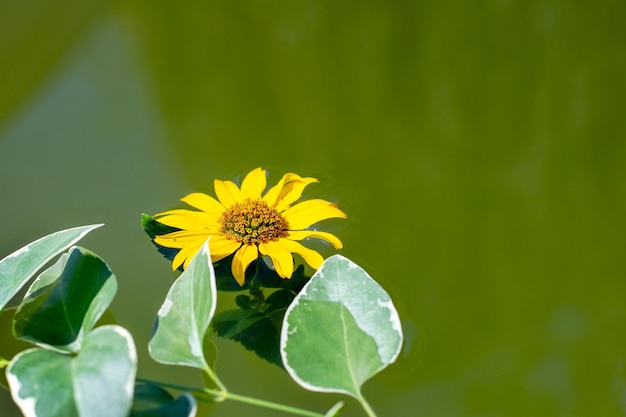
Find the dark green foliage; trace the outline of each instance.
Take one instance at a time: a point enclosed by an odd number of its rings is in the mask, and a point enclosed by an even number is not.
[[[236,341],[240,343],[249,350],[253,351],[260,357],[282,367],[282,362],[279,349],[279,343],[282,321],[286,310],[295,296],[303,287],[310,278],[304,274],[304,267],[300,264],[294,272],[290,280],[279,277],[275,271],[267,266],[264,261],[260,260],[256,262],[256,270],[252,267],[248,269],[248,273],[254,272],[251,277],[246,276],[246,285],[238,289],[248,289],[248,294],[240,294],[234,299],[239,309],[227,310],[216,314],[212,323],[212,327],[218,336]],[[262,288],[277,289],[266,298]],[[218,290],[220,290],[220,282],[218,277]]]
[[[260,357],[281,367],[283,366],[279,351],[281,324],[286,310],[296,294],[292,291],[287,289],[280,289],[271,294],[266,300],[262,296],[262,292],[258,289],[256,296],[239,295],[236,300],[240,310],[226,310],[215,315],[212,325],[218,336],[236,341],[240,343],[249,350],[253,351]]]
[[[195,409],[195,400],[190,394],[185,394],[175,399],[169,392],[157,385],[148,383],[137,383],[135,387],[133,403],[130,417],[191,417]]]
[[[145,232],[149,235],[151,239],[154,239],[156,236],[171,233],[180,230],[180,229],[165,225],[159,222],[147,214],[143,213],[142,212],[141,219],[142,226]]]
[[[251,309],[249,310],[229,310],[216,314],[212,326],[218,336],[234,340],[241,343],[246,349],[254,351],[258,356],[270,362],[282,367],[282,363],[279,351],[279,331],[268,318],[265,314],[256,310]]]

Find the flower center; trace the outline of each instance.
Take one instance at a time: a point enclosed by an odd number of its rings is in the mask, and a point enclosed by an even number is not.
[[[278,240],[280,238],[288,236],[288,223],[284,217],[276,210],[268,206],[266,202],[260,199],[254,200],[248,198],[240,202],[234,204],[224,212],[219,220],[221,226],[220,230],[227,238],[246,244],[255,244]]]

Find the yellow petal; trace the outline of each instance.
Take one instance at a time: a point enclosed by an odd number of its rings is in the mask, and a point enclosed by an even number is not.
[[[276,204],[275,209],[280,212],[290,207],[291,204],[298,200],[301,196],[303,191],[306,186],[312,183],[318,182],[318,180],[314,178],[309,177],[307,178],[303,178],[299,181],[294,181],[287,184],[285,186],[280,194],[278,203]]]
[[[209,214],[204,212],[194,211],[182,209],[177,209],[155,215],[155,219],[159,222],[168,226],[174,227],[187,230],[219,230],[220,226],[217,219]]]
[[[294,266],[293,257],[291,253],[277,242],[269,241],[271,242],[261,243],[259,245],[259,250],[262,254],[270,257],[272,261],[276,271],[281,278],[290,278],[292,275]]]
[[[192,193],[180,199],[184,202],[204,212],[216,220],[218,220],[221,216],[225,210],[224,206],[212,197],[206,194],[202,193]]]
[[[199,252],[200,248],[197,248],[197,249],[189,254],[186,258],[183,264],[183,269],[187,269],[194,256]]]
[[[210,253],[212,262],[216,262],[230,255],[236,251],[241,245],[241,243],[235,240],[229,239],[221,235],[213,235],[209,243]]]
[[[296,174],[289,173],[284,175],[278,183],[274,186],[263,196],[263,200],[271,207],[274,207],[277,202],[279,201],[279,197],[282,191],[285,184],[295,180],[299,180],[302,178]]]
[[[240,249],[236,252],[232,262],[231,270],[235,278],[239,285],[243,285],[245,281],[245,271],[252,261],[258,258],[258,250],[256,245],[250,244],[251,245],[245,244],[247,245],[242,245]]]
[[[317,270],[320,267],[324,260],[323,258],[317,251],[307,248],[299,243],[291,240],[285,239],[279,239],[278,244],[284,248],[289,252],[296,253],[302,257],[308,265]]]
[[[299,230],[304,229],[319,221],[331,218],[345,218],[347,217],[338,207],[335,203],[319,199],[313,199],[304,201],[288,209],[281,213],[289,224],[289,230]]]
[[[256,169],[247,174],[242,183],[241,191],[243,198],[257,199],[261,198],[261,196],[266,187],[266,171],[260,168],[256,168]]]
[[[237,202],[242,200],[242,194],[240,190],[236,184],[231,181],[214,180],[214,186],[217,197],[224,207],[228,208]]]
[[[193,257],[198,251],[204,242],[203,240],[197,244],[189,244],[182,248],[177,254],[174,258],[172,262],[172,269],[175,270],[182,264],[184,269],[186,268]]]
[[[330,233],[311,230],[304,230],[300,231],[293,231],[289,232],[288,239],[297,241],[302,240],[306,238],[310,238],[321,239],[326,241],[332,244],[335,249],[342,249],[343,245],[339,238],[334,235]]]
[[[180,267],[184,262],[185,260],[184,253],[182,253],[182,249],[181,249],[174,258],[172,262],[172,270],[174,271]]]
[[[208,238],[209,234],[186,231],[179,231],[171,233],[165,235],[155,236],[154,242],[162,246],[172,248],[182,248],[193,242],[199,242],[199,246]]]

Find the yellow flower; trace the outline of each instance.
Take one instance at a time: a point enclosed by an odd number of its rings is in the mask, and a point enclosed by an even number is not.
[[[172,261],[173,271],[180,267],[186,268],[193,257],[210,235],[211,262],[216,262],[234,253],[232,264],[232,274],[240,285],[244,284],[246,268],[263,254],[271,259],[277,273],[281,278],[290,278],[294,270],[293,253],[299,254],[313,269],[319,269],[324,259],[317,251],[305,247],[299,241],[308,238],[322,239],[330,243],[337,249],[342,249],[342,243],[337,237],[330,233],[306,229],[321,220],[348,217],[334,203],[319,199],[303,201],[293,205],[299,198],[307,185],[316,182],[315,178],[304,178],[292,173],[285,174],[279,182],[263,194],[266,187],[266,171],[258,168],[247,174],[240,187],[231,181],[214,180],[214,186],[217,199],[202,193],[191,193],[180,200],[201,211],[181,209],[172,210],[157,214],[155,218],[161,223],[182,230],[155,237],[155,242],[164,247],[181,249]]]

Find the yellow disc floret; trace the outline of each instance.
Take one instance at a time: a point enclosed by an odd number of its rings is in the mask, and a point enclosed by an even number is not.
[[[276,241],[289,235],[288,230],[289,226],[287,221],[278,211],[273,208],[269,207],[267,203],[261,199],[253,199],[248,198],[234,204],[224,212],[219,220],[220,230],[224,235],[230,239],[235,240],[244,244],[255,244]]]

